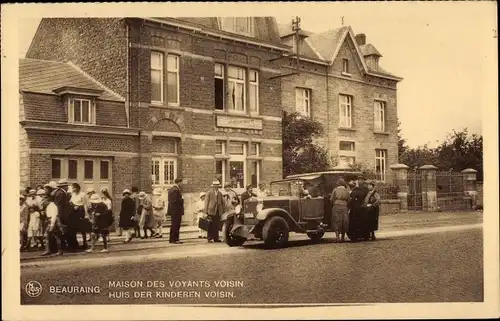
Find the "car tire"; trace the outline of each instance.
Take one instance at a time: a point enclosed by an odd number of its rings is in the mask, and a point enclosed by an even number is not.
[[[268,219],[264,224],[262,232],[264,243],[267,248],[281,248],[287,243],[289,235],[289,228],[287,222],[283,218],[278,216],[275,216]]]
[[[222,233],[224,241],[229,247],[239,246],[243,245],[245,243],[246,239],[241,237],[231,235],[230,231],[233,227],[233,224],[232,219],[229,219],[224,222],[222,226]]]
[[[317,243],[321,241],[325,233],[326,232],[313,232],[311,233],[307,233],[307,235],[311,240],[312,242]]]

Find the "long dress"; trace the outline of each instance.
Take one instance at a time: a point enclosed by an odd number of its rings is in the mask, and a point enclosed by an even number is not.
[[[349,212],[349,231],[364,231],[366,228],[365,216],[365,212],[363,206],[364,199],[366,195],[365,191],[361,188],[357,187],[351,191],[348,204]]]
[[[363,205],[365,208],[367,227],[369,231],[378,231],[379,212],[379,208],[381,201],[379,194],[374,190],[367,194],[364,200],[364,204]]]
[[[165,202],[162,196],[155,196],[154,195],[152,205],[153,203],[153,215],[157,226],[161,226],[163,223],[165,216],[166,209],[165,208]]]
[[[349,217],[348,208],[347,204],[349,199],[349,193],[344,186],[339,186],[334,189],[331,196],[330,201],[333,206],[332,209],[332,231],[339,233],[347,233],[349,229]]]
[[[135,200],[129,197],[125,197],[122,201],[120,213],[119,218],[119,227],[123,228],[125,230],[132,228],[134,228],[135,224],[134,218],[136,210],[136,205]]]
[[[150,199],[146,197],[143,201],[141,207],[140,205],[141,211],[141,215],[140,222],[139,226],[142,228],[147,228],[152,229],[156,227],[156,221],[153,214],[152,209],[152,203]]]
[[[27,229],[27,236],[30,237],[42,237],[43,235],[42,223],[41,216],[40,212],[36,205],[36,200],[33,198],[29,198],[26,200],[26,204],[28,208],[29,216],[29,221]]]

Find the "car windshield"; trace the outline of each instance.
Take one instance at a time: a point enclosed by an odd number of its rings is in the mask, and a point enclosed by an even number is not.
[[[302,182],[299,180],[294,180],[290,181],[282,181],[272,182],[270,185],[270,191],[272,196],[287,196],[298,195],[299,190],[299,186]]]

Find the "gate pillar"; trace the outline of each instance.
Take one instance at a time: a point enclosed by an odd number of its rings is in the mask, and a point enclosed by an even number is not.
[[[422,205],[424,211],[437,211],[438,209],[437,195],[436,186],[436,179],[437,167],[433,165],[422,165],[419,169],[422,173]]]
[[[408,211],[408,166],[404,164],[395,164],[390,166],[390,167],[394,174],[394,184],[398,187],[398,191],[397,195],[400,202],[400,212],[404,212]]]
[[[476,209],[477,203],[477,181],[476,183],[477,175],[477,171],[473,169],[469,168],[461,171],[461,172],[463,176],[463,189],[466,195],[470,196],[472,204],[471,205],[471,209]]]

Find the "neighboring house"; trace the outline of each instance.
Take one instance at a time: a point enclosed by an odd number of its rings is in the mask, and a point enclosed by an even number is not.
[[[37,98],[28,113],[28,101],[23,91],[25,113],[36,125],[37,135],[31,136],[27,121],[20,124],[28,132],[22,157],[31,159],[22,169],[23,182],[32,186],[61,177],[99,186],[103,185],[104,161],[108,161],[107,183],[118,201],[121,197],[121,191],[134,185],[150,193],[153,187],[161,187],[166,191],[177,177],[183,177],[186,208],[186,221],[191,222],[198,193],[207,189],[215,177],[241,191],[245,185],[282,178],[281,116],[281,90],[279,62],[272,62],[290,49],[281,43],[275,19],[267,17],[249,18],[46,18],[42,19],[25,59],[21,64],[21,73],[28,84],[39,77],[44,86],[37,95],[46,99]],[[89,98],[88,114],[73,115],[78,109],[72,99]],[[64,73],[74,71],[83,78],[74,85]],[[37,92],[38,80],[20,90]],[[51,84],[49,75],[53,75],[61,81]],[[87,109],[85,100],[78,103],[82,111]],[[90,183],[90,171],[98,181]],[[89,79],[94,86],[84,83],[82,79]],[[66,90],[55,87],[72,87]]]
[[[282,101],[284,110],[288,112],[298,112],[305,117],[310,117],[322,123],[325,130],[325,136],[316,141],[328,150],[331,156],[336,158],[340,166],[344,167],[353,162],[366,164],[375,170],[379,180],[388,180],[387,174],[389,166],[397,163],[398,157],[397,118],[397,83],[403,79],[393,75],[381,68],[378,61],[381,55],[373,45],[366,43],[366,36],[362,34],[354,35],[351,27],[347,26],[317,34],[301,30],[299,34],[299,43],[300,73],[282,78]],[[295,35],[290,25],[279,25],[282,42],[292,48],[287,59],[282,60],[282,67],[289,73],[294,72],[297,67]]]

